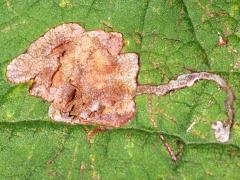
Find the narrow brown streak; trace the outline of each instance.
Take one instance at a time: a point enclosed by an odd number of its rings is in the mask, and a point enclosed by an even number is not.
[[[163,135],[158,136],[160,137],[160,139],[164,145],[168,153],[173,161],[176,162],[177,160],[177,155],[176,155],[171,147],[167,142],[163,136]]]
[[[225,102],[225,106],[227,113],[228,118],[224,125],[232,127],[234,122],[234,109],[233,107],[234,95],[232,90],[225,80],[218,75],[212,73],[204,72],[196,72],[198,73],[183,74],[179,76],[178,76],[176,80],[172,80],[167,84],[160,85],[156,86],[148,85],[139,85],[137,88],[137,95],[146,94],[154,94],[158,96],[162,96],[166,94],[171,91],[188,87],[192,86],[199,80],[210,80],[215,82],[226,92],[227,96],[227,98]]]

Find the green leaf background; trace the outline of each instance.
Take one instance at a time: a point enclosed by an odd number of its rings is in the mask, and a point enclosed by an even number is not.
[[[207,179],[234,179],[239,178],[240,156],[240,109],[240,42],[240,2],[236,0],[229,1],[219,0],[198,0],[194,1],[176,0],[26,0],[22,1],[14,0],[0,0],[0,167],[0,179]],[[5,76],[6,66],[16,56],[24,52],[31,43],[51,28],[65,22],[79,22],[86,30],[102,29],[106,31],[118,31],[124,35],[125,45],[123,52],[136,52],[140,55],[141,68],[138,79],[139,84],[149,83],[156,84],[165,83],[179,75],[188,72],[185,68],[190,68],[195,71],[211,71],[224,77],[233,88],[236,98],[235,102],[236,120],[229,144],[219,144],[215,141],[211,127],[211,123],[217,120],[226,120],[224,102],[226,95],[213,82],[202,81],[192,87],[171,93],[163,97],[147,95],[136,97],[137,113],[135,118],[123,128],[110,130],[96,135],[92,141],[87,140],[87,132],[93,127],[77,125],[72,126],[53,122],[49,119],[47,114],[49,103],[37,98],[28,95],[28,85],[14,85],[7,82]],[[159,138],[161,132],[177,152],[177,141],[185,145],[177,163],[172,162]],[[218,31],[228,40],[228,45],[223,47],[218,46]],[[194,123],[192,131],[187,132],[188,127]]]

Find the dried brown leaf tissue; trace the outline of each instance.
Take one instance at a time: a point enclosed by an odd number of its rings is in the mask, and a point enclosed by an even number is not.
[[[225,104],[228,118],[225,122],[218,121],[212,125],[216,139],[220,142],[227,142],[229,139],[230,129],[233,125],[234,117],[233,101],[234,97],[232,90],[225,80],[218,75],[207,72],[198,72],[180,75],[176,80],[172,80],[167,84],[157,86],[145,85],[140,85],[136,82],[139,69],[139,62],[137,53],[121,53],[123,42],[122,34],[117,32],[105,32],[101,30],[89,31],[85,31],[78,23],[66,23],[51,29],[36,41],[32,43],[25,53],[18,56],[8,65],[6,75],[8,80],[13,83],[24,83],[31,80],[33,82],[28,92],[34,96],[38,96],[50,102],[49,115],[54,121],[59,121],[74,124],[91,124],[109,127],[121,127],[134,117],[136,110],[134,98],[135,100],[136,95],[147,94],[154,94],[158,96],[162,96],[173,90],[179,89],[192,86],[196,81],[204,79],[215,81],[227,94],[227,99]]]

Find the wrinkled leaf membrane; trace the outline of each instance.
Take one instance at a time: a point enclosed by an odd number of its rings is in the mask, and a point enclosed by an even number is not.
[[[24,1],[4,0],[0,2],[0,147],[0,178],[7,179],[25,178],[66,179],[157,179],[173,179],[178,178],[185,179],[214,178],[234,179],[238,177],[237,172],[240,166],[240,128],[239,124],[240,112],[239,108],[240,104],[240,5],[239,1],[187,1],[131,0],[127,1],[117,0],[108,1],[92,0],[28,0]],[[233,88],[236,98],[234,106],[236,113],[236,122],[233,129],[231,139],[228,144],[217,144],[210,126],[213,121],[226,119],[224,104],[226,96],[213,82],[202,81],[192,87],[171,93],[163,97],[147,95],[136,97],[137,109],[136,117],[126,126],[120,129],[115,129],[96,135],[92,141],[87,140],[86,132],[92,127],[79,125],[73,126],[50,122],[47,114],[49,103],[37,98],[28,95],[28,85],[14,85],[7,82],[5,76],[6,66],[16,56],[24,52],[29,45],[49,29],[65,22],[79,22],[86,30],[102,29],[108,31],[115,31],[123,33],[125,41],[124,52],[137,52],[140,56],[141,68],[138,79],[140,84],[156,84],[165,83],[182,73],[188,73],[187,68],[197,71],[209,71],[214,72],[224,77]],[[176,142],[179,141],[185,145],[177,164],[171,161],[159,138],[159,133],[163,133],[171,145],[177,150]],[[218,31],[228,40],[228,45],[223,47],[218,46]],[[187,130],[193,122],[195,124],[191,130]]]

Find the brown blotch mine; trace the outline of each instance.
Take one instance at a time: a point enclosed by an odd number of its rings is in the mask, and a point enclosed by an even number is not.
[[[118,127],[125,123],[135,115],[135,107],[134,98],[137,86],[136,79],[139,68],[138,63],[138,56],[134,53],[119,53],[123,45],[122,34],[114,32],[109,33],[99,30],[86,32],[81,26],[75,23],[69,23],[60,25],[50,30],[36,41],[31,44],[26,53],[21,55],[16,58],[8,65],[6,74],[9,81],[16,83],[24,83],[32,79],[33,83],[29,91],[31,95],[40,97],[50,102],[49,115],[53,120],[80,124],[92,124],[103,125],[113,127]]]
[[[215,137],[218,141],[223,143],[229,141],[230,130],[234,122],[234,109],[233,107],[234,95],[231,88],[223,78],[213,73],[205,72],[195,72],[188,74],[183,74],[166,84],[156,86],[150,85],[137,85],[137,75],[139,70],[138,57],[135,53],[120,53],[123,45],[122,34],[115,32],[106,32],[99,30],[86,32],[81,26],[75,23],[61,24],[55,28],[51,29],[43,36],[31,44],[26,53],[21,55],[16,58],[8,65],[6,75],[9,81],[16,83],[24,83],[32,79],[33,83],[29,90],[30,94],[34,96],[38,96],[50,102],[49,115],[53,120],[74,124],[92,124],[101,125],[109,127],[120,127],[130,120],[135,115],[135,104],[134,99],[136,95],[151,94],[162,96],[172,91],[192,86],[200,80],[210,80],[215,82],[226,92],[227,96],[225,104],[228,119],[224,122],[218,121],[212,125]]]

